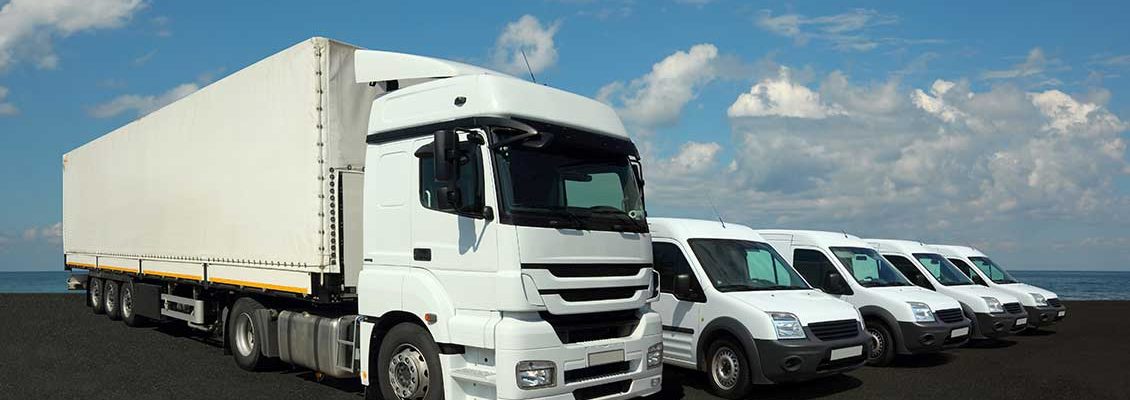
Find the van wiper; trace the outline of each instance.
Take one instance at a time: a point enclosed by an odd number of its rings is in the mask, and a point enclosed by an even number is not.
[[[761,288],[746,284],[726,284],[722,285],[715,285],[716,290],[723,292],[736,291],[751,291],[760,289]]]

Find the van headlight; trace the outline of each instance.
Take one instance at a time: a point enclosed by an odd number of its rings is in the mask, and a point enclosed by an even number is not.
[[[935,315],[927,304],[920,302],[908,302],[912,310],[912,313],[916,322],[924,322],[928,323],[937,321]]]
[[[663,358],[663,345],[661,342],[653,345],[648,348],[646,361],[647,369],[651,369],[658,368],[662,364]]]
[[[1045,307],[1048,305],[1047,301],[1045,297],[1039,294],[1035,293],[1030,293],[1030,294],[1033,298],[1037,307]]]
[[[778,339],[804,339],[806,335],[798,318],[793,313],[777,312],[770,312]]]
[[[516,376],[518,388],[526,390],[550,387],[555,386],[556,368],[555,362],[550,361],[522,361],[517,364],[516,369]]]
[[[1004,311],[1002,304],[999,300],[994,297],[983,297],[983,299],[986,303],[986,304],[989,309],[990,313],[1003,313]]]

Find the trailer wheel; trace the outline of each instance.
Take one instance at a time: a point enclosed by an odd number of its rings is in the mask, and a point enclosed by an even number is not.
[[[746,363],[748,359],[743,348],[728,337],[723,337],[710,344],[708,352],[707,369],[709,386],[714,395],[728,399],[746,399],[752,387],[751,376],[751,366]]]
[[[95,314],[100,314],[105,313],[103,295],[103,279],[91,277],[88,284],[88,300],[92,309]]]
[[[867,332],[871,338],[871,347],[867,357],[867,364],[874,366],[884,366],[890,364],[893,360],[895,356],[894,345],[895,345],[893,336],[885,324],[874,320],[870,320],[865,323]]]
[[[372,368],[378,381],[383,400],[435,400],[442,399],[444,395],[442,372],[439,357],[439,348],[425,328],[413,323],[401,323],[390,330],[381,342],[377,365]]]
[[[256,311],[265,308],[262,304],[252,298],[244,297],[239,299],[234,303],[230,314],[226,322],[226,332],[230,350],[237,364],[242,368],[249,371],[259,371],[267,369],[271,366],[270,359],[262,354],[256,332],[267,328],[259,326],[254,316]]]
[[[117,320],[121,319],[120,299],[120,282],[106,279],[103,284],[104,309],[107,316],[112,320]]]
[[[126,325],[133,327],[143,326],[146,322],[146,318],[138,315],[134,312],[134,300],[133,296],[134,292],[134,285],[132,281],[122,282],[119,289],[120,295],[120,312],[122,319]]]

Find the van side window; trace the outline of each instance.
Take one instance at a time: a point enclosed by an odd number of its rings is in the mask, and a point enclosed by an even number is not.
[[[985,284],[981,277],[971,270],[972,268],[969,264],[962,260],[957,258],[949,258],[948,260],[953,264],[963,273],[967,276],[971,278],[974,282],[980,285],[985,285]]]
[[[484,199],[482,181],[483,169],[478,147],[467,142],[462,142],[459,147],[463,150],[463,156],[460,160],[460,165],[458,186],[464,210],[481,210],[484,205]],[[446,212],[453,212],[453,210],[443,210],[439,208],[437,198],[441,184],[435,180],[435,169],[433,156],[429,154],[418,154],[419,164],[419,193],[421,205],[429,209]]]
[[[830,272],[836,272],[834,265],[828,258],[819,251],[804,249],[795,249],[794,256],[793,266],[809,283],[818,288],[824,289],[828,288],[827,278]]]
[[[703,293],[700,285],[685,256],[676,244],[657,242],[653,242],[653,266],[660,275],[660,289],[662,293],[674,294],[673,290],[675,276],[682,274],[688,274],[691,278],[691,287],[694,292],[699,294]],[[698,301],[698,299],[685,299],[681,298],[679,300]]]
[[[913,263],[904,257],[893,255],[882,255],[884,257],[909,279],[912,283],[925,288],[933,290],[934,289],[929,281]]]

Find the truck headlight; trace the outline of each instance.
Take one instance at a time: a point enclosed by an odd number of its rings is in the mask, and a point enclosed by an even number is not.
[[[793,313],[777,312],[770,312],[778,339],[804,339],[806,335],[798,318]]]
[[[912,310],[912,313],[916,322],[935,322],[936,318],[930,307],[926,304],[921,302],[908,302]]]
[[[658,343],[653,345],[648,348],[646,361],[647,369],[651,369],[658,368],[662,364],[663,358],[663,343]]]
[[[999,300],[994,297],[983,297],[983,299],[986,303],[986,304],[989,309],[990,313],[1003,313],[1004,311],[1002,304]]]
[[[526,390],[551,387],[555,386],[556,368],[555,362],[550,361],[522,361],[517,364],[516,369],[516,376],[518,388]]]
[[[1030,293],[1030,294],[1033,298],[1037,307],[1045,307],[1048,305],[1047,301],[1045,297],[1039,294],[1035,293]]]

